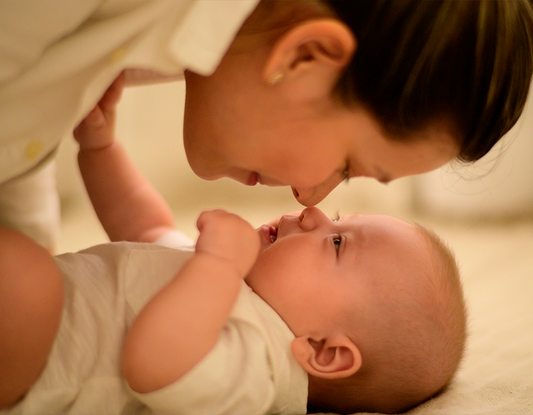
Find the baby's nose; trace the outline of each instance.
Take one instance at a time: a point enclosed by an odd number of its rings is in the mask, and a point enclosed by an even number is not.
[[[300,226],[302,230],[309,231],[315,229],[322,224],[325,219],[328,219],[321,210],[315,207],[308,207],[301,212],[300,217]]]

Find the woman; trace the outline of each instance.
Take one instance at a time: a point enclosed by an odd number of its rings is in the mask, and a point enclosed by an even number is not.
[[[290,186],[300,204],[315,205],[343,180],[358,176],[371,176],[385,183],[399,177],[430,171],[455,158],[472,162],[484,155],[515,122],[523,109],[532,72],[533,9],[527,0],[477,2],[398,0],[384,1],[201,1],[197,0],[114,2],[56,0],[45,4],[2,3],[0,49],[3,64],[0,73],[0,181],[11,187],[50,173],[38,167],[53,157],[60,140],[90,111],[116,77],[125,70],[127,83],[139,78],[172,79],[185,75],[187,91],[184,125],[184,142],[189,162],[196,174],[208,181],[227,176],[249,185]],[[22,190],[19,198],[36,198],[41,188],[37,182],[30,191]],[[46,205],[33,201],[40,210]],[[7,219],[0,222],[18,227]]]

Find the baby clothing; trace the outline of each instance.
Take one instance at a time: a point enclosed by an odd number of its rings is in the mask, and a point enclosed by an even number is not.
[[[193,369],[176,382],[162,389],[146,394],[137,393],[131,390],[121,375],[120,364],[120,353],[125,336],[135,317],[150,298],[172,279],[194,252],[191,248],[176,249],[154,244],[120,242],[100,245],[82,251],[58,256],[56,260],[64,276],[66,296],[63,316],[58,334],[45,369],[23,400],[7,410],[0,411],[0,415],[29,414],[41,415],[50,414],[206,414],[263,414],[270,413],[293,414],[306,412],[308,380],[306,372],[300,367],[292,354],[290,345],[294,335],[276,312],[243,282],[236,302],[216,345]],[[160,243],[184,242],[184,236],[177,233],[161,238]]]

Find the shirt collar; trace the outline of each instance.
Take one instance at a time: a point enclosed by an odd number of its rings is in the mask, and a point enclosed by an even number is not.
[[[204,76],[208,76],[213,73],[245,20],[257,6],[260,0],[198,0],[193,2],[185,20],[173,37],[170,43],[171,52],[177,59],[183,67]]]

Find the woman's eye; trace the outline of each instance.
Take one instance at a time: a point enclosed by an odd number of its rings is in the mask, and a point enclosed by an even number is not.
[[[342,240],[342,238],[340,237],[334,237],[333,240],[334,245],[336,250],[338,251],[340,247]]]

